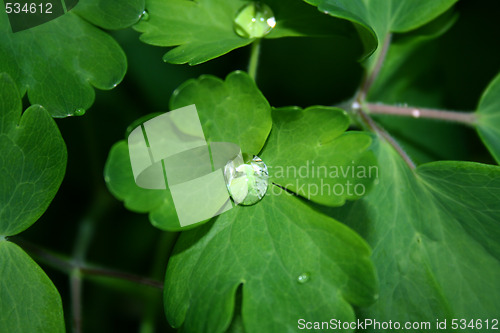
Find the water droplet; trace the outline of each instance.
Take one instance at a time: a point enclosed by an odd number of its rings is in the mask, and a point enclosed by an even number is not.
[[[149,12],[146,10],[144,10],[140,17],[140,20],[143,21],[148,21],[150,17]]]
[[[308,282],[310,278],[310,275],[307,273],[303,273],[297,277],[297,281],[302,284]]]
[[[263,161],[256,155],[249,163],[235,165],[235,161],[232,160],[227,163],[224,170],[224,175],[229,193],[236,204],[247,205],[255,204],[263,198],[267,191],[268,185],[268,172],[267,167]]]
[[[415,118],[419,118],[421,114],[420,111],[421,110],[415,109],[413,110],[412,111],[412,116]]]
[[[77,116],[81,116],[85,115],[86,111],[87,110],[81,109],[77,109],[76,111],[75,109],[74,115]]]
[[[266,35],[275,27],[276,23],[273,12],[268,5],[258,2],[250,2],[242,7],[237,13],[234,22],[235,31],[239,36],[247,38],[260,38]]]

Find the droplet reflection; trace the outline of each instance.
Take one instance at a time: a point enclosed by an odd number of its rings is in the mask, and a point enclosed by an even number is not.
[[[302,284],[303,284],[309,281],[310,277],[311,276],[307,273],[303,273],[297,277],[297,281]]]
[[[268,184],[268,172],[267,167],[263,161],[259,157],[255,156],[249,163],[237,165],[236,166],[233,160],[228,162],[225,167],[224,172],[226,183],[229,193],[236,204],[247,205],[253,205],[262,199],[267,192]]]
[[[234,22],[235,32],[240,36],[246,38],[261,38],[268,34],[276,25],[276,21],[273,12],[269,6],[260,2],[250,2],[242,7],[237,13]]]

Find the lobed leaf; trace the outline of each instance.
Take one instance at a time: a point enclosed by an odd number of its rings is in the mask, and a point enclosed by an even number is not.
[[[355,200],[363,196],[371,187],[372,183],[378,175],[378,167],[373,153],[369,150],[372,140],[368,133],[351,131],[345,132],[349,126],[349,119],[346,113],[340,109],[328,107],[314,106],[304,110],[294,107],[274,109],[272,113],[273,119],[273,128],[266,146],[261,155],[264,161],[268,164],[271,181],[308,199],[324,205],[339,206],[345,203],[345,200]]]
[[[380,102],[390,105],[409,105],[417,108],[424,107],[444,109],[445,103],[442,87],[444,83],[435,76],[440,67],[435,64],[437,48],[441,40],[434,40],[443,35],[454,25],[458,18],[458,13],[453,10],[449,10],[436,19],[417,29],[407,33],[394,36],[380,72],[370,89],[367,97],[367,101]],[[373,115],[379,123],[393,135],[405,150],[417,164],[439,160],[450,160],[465,159],[466,151],[463,147],[467,144],[467,135],[463,132],[467,129],[458,124],[447,122],[440,122],[423,118],[413,118],[393,116],[381,116]]]
[[[364,0],[303,0],[318,7],[319,11],[326,12],[335,17],[345,19],[350,21],[357,26],[364,41],[368,38],[373,39],[378,42],[379,48],[383,44],[388,34],[393,32],[400,33],[411,31],[431,21],[449,9],[458,0],[372,0],[368,1]]]
[[[196,105],[198,113],[207,142],[230,142],[238,144],[244,153],[257,155],[264,145],[271,128],[271,109],[267,101],[257,88],[254,82],[246,73],[237,71],[229,74],[225,81],[212,76],[203,76],[198,79],[189,80],[176,90],[171,99],[170,106],[172,110],[192,104]],[[124,201],[126,207],[134,212],[149,213],[150,222],[157,227],[167,230],[181,230],[171,195],[169,190],[147,190],[137,186],[133,176],[130,160],[128,146],[125,141],[119,141],[111,150],[105,168],[105,179],[109,189],[117,198]],[[187,230],[200,224],[187,226]]]
[[[134,27],[142,33],[141,40],[146,43],[158,46],[176,46],[163,57],[165,61],[177,64],[189,63],[191,65],[199,64],[223,55],[233,50],[247,45],[253,42],[256,38],[247,38],[239,36],[234,29],[234,20],[240,8],[250,2],[237,0],[202,0],[198,1],[184,0],[151,0],[147,2],[148,20],[143,20]],[[355,32],[351,25],[342,20],[336,20],[318,12],[312,7],[299,0],[269,0],[264,2],[271,7],[276,19],[276,27],[264,38],[275,38],[297,36],[310,36],[319,37],[337,35],[353,36]],[[376,45],[372,43],[367,46],[366,53],[371,53]]]
[[[0,327],[3,332],[9,332],[30,333],[34,332],[47,333],[60,333],[65,332],[64,318],[61,298],[56,288],[42,270],[23,250],[13,243],[0,239]]]
[[[375,318],[379,321],[417,322],[439,320],[458,318],[465,319],[494,318],[500,305],[500,290],[497,285],[500,274],[500,248],[499,237],[500,205],[500,167],[466,162],[435,162],[419,166],[415,171],[410,170],[400,157],[385,142],[377,142],[376,150],[379,160],[385,161],[381,167],[379,184],[364,198],[333,211],[335,217],[359,231],[373,248],[373,258],[381,283],[379,300],[371,307],[362,311],[362,318]]]
[[[30,103],[43,105],[53,117],[64,117],[74,115],[80,115],[93,104],[95,94],[93,87],[106,90],[114,88],[124,77],[127,67],[125,54],[115,40],[106,33],[87,22],[74,13],[70,12],[42,25],[12,34],[6,12],[2,11],[0,17],[0,72],[6,72],[12,77],[17,85],[22,96],[27,93]]]
[[[239,145],[243,153],[252,154],[258,154],[264,145],[272,126],[271,107],[254,82],[245,72],[236,71],[229,74],[225,81],[210,75],[204,75],[197,79],[188,80],[174,92],[170,101],[170,109],[174,110],[192,104],[196,105],[205,136],[208,142],[231,142]]]
[[[0,74],[0,152],[0,185],[0,235],[7,236],[15,235],[31,226],[45,211],[55,195],[62,181],[65,171],[67,156],[66,147],[56,124],[47,111],[42,107],[35,105],[27,109],[21,116],[22,108],[21,99],[14,82],[7,74]]]
[[[114,30],[127,28],[138,22],[143,14],[145,5],[145,0],[129,0],[125,1],[119,0],[80,0],[77,6],[75,7],[74,12],[81,16],[93,24],[106,29]]]
[[[393,104],[405,102],[401,98],[408,98],[409,90],[419,78],[426,74],[426,70],[429,66],[430,61],[435,55],[431,52],[427,52],[429,56],[423,56],[418,51],[425,45],[444,34],[454,25],[458,18],[458,13],[452,10],[449,10],[437,18],[423,26],[408,33],[395,36],[392,40],[382,67],[373,85],[370,89],[367,99],[376,102],[380,101]],[[416,96],[416,99],[421,100],[425,99],[424,96]],[[429,91],[426,95],[432,95]]]
[[[485,91],[482,97],[476,112],[478,118],[476,126],[480,136],[483,141],[497,162],[500,163],[500,73],[491,83]]]
[[[202,227],[182,233],[175,247],[167,268],[164,297],[166,316],[173,327],[181,327],[181,332],[224,332],[229,326],[234,315],[235,297],[238,288],[242,288],[241,315],[245,332],[296,332],[300,318],[310,321],[329,321],[333,314],[340,321],[353,321],[355,316],[352,305],[369,305],[376,297],[376,279],[369,259],[370,251],[363,240],[347,227],[319,213],[297,198],[273,185],[273,191],[257,204],[252,206],[239,206],[221,215]]]

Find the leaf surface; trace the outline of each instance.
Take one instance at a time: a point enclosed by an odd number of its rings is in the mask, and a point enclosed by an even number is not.
[[[497,75],[495,79],[491,83],[484,93],[477,110],[478,121],[477,124],[477,129],[481,138],[497,162],[500,163],[500,75]]]
[[[188,80],[175,91],[170,102],[170,108],[174,110],[192,104],[196,105],[198,113],[207,142],[231,142],[239,145],[243,153],[252,154],[258,154],[264,145],[272,125],[271,116],[271,108],[256,86],[254,82],[246,73],[237,71],[230,74],[225,81],[213,76],[203,76],[198,79]],[[111,150],[105,168],[105,178],[109,189],[118,199],[123,200],[126,207],[134,212],[149,213],[150,221],[157,227],[167,230],[181,230],[171,195],[169,190],[148,190],[138,187],[134,181],[129,154],[128,144],[124,141],[119,141]],[[194,224],[187,228],[191,228],[199,224]]]
[[[345,113],[339,109],[324,107],[314,107],[304,110],[297,108],[287,108],[273,110],[274,129],[268,137],[271,126],[271,107],[245,72],[233,72],[224,81],[212,76],[203,76],[195,80],[189,80],[173,93],[170,105],[172,110],[192,104],[196,105],[207,142],[229,142],[238,144],[244,154],[261,156],[271,172],[271,181],[316,202],[335,206],[342,205],[346,199],[355,200],[367,193],[378,172],[375,157],[370,151],[371,137],[365,133],[359,132],[344,133],[349,125],[349,121]],[[146,190],[138,187],[135,183],[130,162],[128,147],[126,141],[119,141],[111,150],[105,169],[105,178],[109,189],[117,198],[123,201],[128,209],[138,212],[149,213],[151,222],[157,227],[168,230],[181,230],[169,190]]]
[[[0,239],[0,328],[5,332],[30,333],[34,332],[47,333],[60,333],[65,332],[64,318],[61,298],[57,290],[45,273],[23,250],[13,243]]]
[[[372,141],[370,134],[362,132],[346,131],[349,126],[349,118],[343,110],[335,108],[317,106],[304,109],[292,107],[273,109],[273,129],[261,157],[268,164],[271,181],[308,199],[321,204],[336,206],[344,204],[346,199],[353,200],[360,198],[370,190],[372,181],[377,177],[378,169],[374,155],[369,149]]]
[[[238,206],[199,228],[182,233],[171,256],[166,274],[164,300],[167,318],[174,327],[182,327],[181,332],[224,332],[230,325],[234,310],[235,294],[240,284],[242,289],[242,315],[245,332],[296,332],[299,318],[303,318],[309,321],[329,321],[334,313],[337,319],[344,321],[355,320],[355,315],[351,305],[367,305],[376,298],[376,281],[369,258],[370,251],[362,239],[345,226],[317,212],[297,198],[274,186],[274,191],[255,206]]]
[[[446,83],[436,77],[436,72],[440,70],[440,65],[436,64],[439,43],[442,43],[442,38],[436,39],[448,31],[454,24],[458,17],[458,13],[451,9],[439,17],[411,32],[394,36],[379,74],[371,87],[367,97],[367,101],[392,105],[407,105],[417,109],[421,107],[440,109],[446,109],[446,96],[442,88]],[[415,118],[381,115],[373,115],[379,123],[395,137],[406,152],[412,159],[417,164],[439,160],[459,160],[467,158],[467,151],[464,147],[468,144],[467,128],[458,124],[420,118]]]
[[[115,40],[106,33],[87,22],[77,15],[70,12],[42,25],[16,33],[12,33],[6,13],[2,11],[0,17],[0,72],[6,72],[13,78],[23,96],[27,92],[30,103],[43,105],[53,117],[64,117],[76,114],[80,115],[93,104],[95,93],[93,88],[108,90],[114,88],[124,77],[127,67],[125,55]]]
[[[135,27],[141,34],[141,40],[149,44],[159,46],[177,46],[164,56],[165,61],[178,64],[188,63],[194,65],[202,63],[225,54],[233,50],[247,45],[253,42],[256,38],[247,38],[239,36],[234,30],[234,21],[238,12],[247,2],[236,0],[202,0],[198,1],[182,0],[151,0],[146,4],[150,19],[141,21]],[[355,36],[355,30],[346,21],[333,19],[319,12],[312,7],[299,0],[269,0],[264,3],[270,6],[275,16],[277,26],[264,38],[271,38],[309,36],[320,37],[336,35]],[[372,43],[367,45],[365,53],[371,53],[376,45]]]
[[[73,11],[92,23],[105,29],[115,30],[127,28],[136,23],[137,23],[143,14],[145,5],[145,0],[130,0],[126,1],[118,0],[81,0]]]
[[[362,199],[335,210],[333,216],[359,231],[373,248],[373,258],[381,283],[379,300],[368,309],[363,310],[363,318],[375,318],[379,321],[431,321],[458,318],[470,319],[494,318],[500,305],[500,290],[497,285],[500,274],[500,204],[500,167],[466,162],[435,162],[422,165],[412,172],[399,156],[383,142],[378,142],[376,149],[379,160],[384,161],[381,167],[379,184],[374,187],[373,191]]]
[[[174,110],[192,104],[196,105],[205,136],[208,142],[231,142],[239,145],[243,153],[252,154],[258,154],[264,145],[272,126],[271,107],[254,82],[245,72],[236,71],[229,74],[225,81],[210,75],[204,75],[197,79],[188,80],[174,92],[170,101],[170,109]]]
[[[7,74],[0,74],[0,185],[0,235],[9,236],[14,235],[28,228],[43,214],[55,195],[62,181],[65,171],[67,156],[66,147],[56,124],[47,111],[39,106],[31,106],[21,116],[22,106],[20,97],[15,84]]]
[[[351,0],[305,0],[306,2],[318,6],[319,11],[326,12],[335,17],[345,19],[356,25],[362,34],[362,39],[366,40],[368,38],[378,40],[379,49],[384,42],[388,34],[393,32],[400,33],[407,32],[417,28],[431,21],[449,9],[457,0]]]

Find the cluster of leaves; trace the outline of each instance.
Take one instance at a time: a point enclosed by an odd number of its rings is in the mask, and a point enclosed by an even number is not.
[[[109,190],[133,212],[148,213],[152,225],[162,230],[182,231],[169,260],[165,279],[164,306],[169,323],[185,332],[267,332],[296,331],[299,317],[311,321],[329,321],[333,316],[343,322],[361,318],[403,322],[459,318],[493,318],[500,304],[496,277],[500,276],[500,204],[500,167],[472,162],[431,162],[414,166],[389,136],[369,115],[369,102],[404,103],[400,96],[415,73],[400,73],[420,46],[446,32],[457,19],[452,7],[457,0],[268,0],[278,24],[264,39],[341,36],[359,41],[359,59],[363,59],[367,77],[355,101],[362,109],[324,106],[273,108],[255,83],[255,76],[237,70],[223,79],[208,75],[186,81],[171,95],[169,109],[196,104],[207,142],[236,142],[246,155],[259,155],[270,168],[270,194],[253,206],[235,208],[215,218],[181,229],[169,191],[145,190],[135,185],[125,139],[112,146],[104,171]],[[0,130],[0,194],[0,327],[13,331],[64,332],[61,300],[57,290],[40,268],[16,245],[6,239],[30,227],[48,207],[61,183],[66,167],[66,146],[52,117],[80,115],[94,103],[94,88],[111,89],[122,80],[127,69],[125,54],[111,36],[99,29],[120,29],[134,25],[144,43],[171,48],[163,60],[176,64],[198,65],[260,40],[236,35],[233,25],[234,15],[245,2],[237,0],[134,0],[126,1],[82,0],[72,12],[37,28],[12,35],[6,15],[0,14]],[[471,122],[496,161],[500,163],[500,74],[484,92]],[[276,174],[277,167],[302,168],[309,160],[316,163],[306,168],[337,166],[378,167],[376,177],[357,179],[351,172],[341,177],[300,177]],[[330,189],[348,182],[360,184],[370,192],[363,196],[348,192],[338,195],[310,190],[324,184]],[[425,155],[418,146],[407,145],[412,158]],[[21,98],[26,94],[31,105],[21,116]],[[353,124],[368,131],[349,130]],[[390,34],[400,34],[391,41]]]

